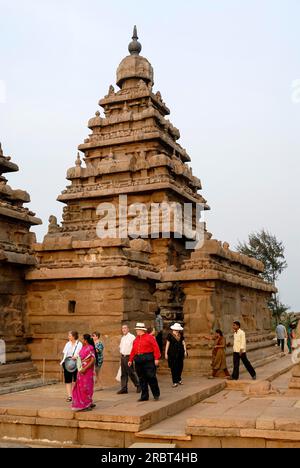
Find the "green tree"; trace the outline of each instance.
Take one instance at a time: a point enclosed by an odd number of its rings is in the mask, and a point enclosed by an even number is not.
[[[259,232],[250,233],[248,242],[239,242],[236,249],[240,253],[254,258],[262,262],[265,267],[264,271],[259,275],[267,281],[275,284],[280,275],[288,266],[284,254],[284,246],[282,241],[278,241],[276,237],[263,229]],[[274,293],[269,303],[269,307],[276,322],[280,321],[280,316],[290,308],[279,301],[279,295]]]

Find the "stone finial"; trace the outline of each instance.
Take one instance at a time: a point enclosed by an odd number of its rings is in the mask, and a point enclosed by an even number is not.
[[[96,117],[100,117],[100,112],[98,109],[95,114]]]
[[[229,250],[230,246],[231,245],[227,242],[223,242],[223,247],[225,250]]]
[[[128,49],[131,55],[139,55],[142,49],[142,46],[139,41],[138,43],[137,27],[135,26],[134,25],[132,40],[133,41],[129,43]]]
[[[0,141],[0,156],[3,156],[2,144]]]
[[[77,158],[75,162],[75,163],[77,167],[81,167],[82,163],[81,158],[79,152],[77,154]]]
[[[110,85],[109,88],[108,94],[109,96],[115,94],[115,90],[113,85]]]

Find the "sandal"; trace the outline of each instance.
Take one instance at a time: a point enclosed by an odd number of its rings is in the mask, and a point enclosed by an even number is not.
[[[69,397],[65,400],[68,402],[72,402],[72,397]]]
[[[178,387],[178,384],[176,383],[171,386],[174,388]]]

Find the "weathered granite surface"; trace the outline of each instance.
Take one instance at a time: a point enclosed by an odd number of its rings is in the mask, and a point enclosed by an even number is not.
[[[9,172],[15,172],[19,170],[17,165],[11,162],[11,158],[4,155],[0,143],[0,338],[4,340],[6,345],[6,363],[12,363],[18,361],[27,361],[31,358],[27,345],[29,334],[27,317],[25,272],[28,268],[34,266],[37,262],[33,250],[33,245],[35,241],[35,236],[30,230],[31,226],[41,224],[40,220],[28,209],[22,206],[30,201],[29,195],[26,191],[12,189],[7,183],[7,179],[2,175]]]

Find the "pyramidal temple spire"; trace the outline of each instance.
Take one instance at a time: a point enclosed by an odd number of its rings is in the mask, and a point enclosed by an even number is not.
[[[142,45],[138,41],[137,28],[135,24],[133,31],[132,41],[130,43],[128,47],[128,49],[131,55],[139,55],[142,49]]]

